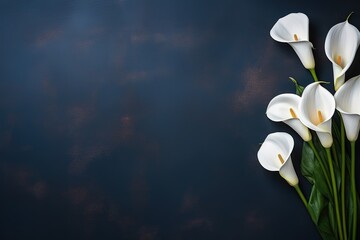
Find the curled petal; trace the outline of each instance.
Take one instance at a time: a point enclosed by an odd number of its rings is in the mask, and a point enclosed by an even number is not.
[[[309,19],[305,14],[301,13],[291,13],[283,17],[278,20],[273,27],[270,32],[271,37],[278,42],[282,42],[286,43],[300,41],[309,41],[308,27],[309,29]],[[297,41],[294,37],[295,33],[297,36]]]
[[[290,156],[289,158],[280,169],[279,172],[280,175],[292,186],[293,186],[297,185],[299,181],[296,173],[294,169],[293,164]]]
[[[313,46],[311,42],[307,41],[300,41],[298,42],[293,42],[289,43],[296,53],[301,61],[303,65],[306,69],[311,69],[315,68],[315,63],[313,54],[312,50]]]
[[[304,141],[307,142],[311,140],[312,138],[311,134],[308,128],[298,119],[288,119],[290,120],[285,120],[284,123],[285,123],[297,132]]]
[[[301,13],[291,13],[284,17],[279,19],[272,28],[270,32],[271,37],[276,41],[290,44],[300,59],[305,68],[309,69],[313,69],[315,67],[315,63],[312,51],[313,46],[311,42],[309,42],[309,19],[305,14]]]
[[[348,140],[351,141],[356,141],[358,137],[360,126],[360,116],[357,114],[347,114],[341,113],[345,128],[346,135]]]
[[[297,95],[293,94],[280,94],[272,99],[268,105],[266,112],[266,114],[270,120],[277,122],[293,119],[295,114],[295,118],[298,111],[298,105],[301,99],[301,97]],[[289,110],[292,109],[292,111]]]
[[[294,142],[293,138],[289,134],[282,132],[275,133],[269,134],[261,146],[258,152],[258,159],[261,165],[266,169],[270,171],[279,171],[279,173],[289,184],[293,186],[298,184],[298,178],[292,164],[291,156],[290,156],[294,146]]]
[[[332,134],[327,132],[316,132],[317,135],[321,143],[324,148],[328,148],[332,146],[333,142]]]
[[[335,98],[337,106],[337,110],[341,113],[345,128],[347,137],[349,141],[353,141],[357,140],[358,135],[359,131],[360,111],[360,75],[355,77],[354,77],[347,81],[339,89],[335,94]]]
[[[298,118],[298,107],[301,97],[297,95],[293,94],[280,94],[272,99],[268,105],[266,113],[269,119],[273,121],[278,122],[282,121],[288,125],[292,128],[306,141],[311,140],[311,135],[307,127],[302,124]]]
[[[282,132],[277,132],[268,135],[262,144],[258,152],[258,159],[261,165],[266,169],[270,171],[279,171],[281,167],[289,158],[294,146],[294,142],[293,138],[289,134]],[[283,157],[284,163],[281,163],[278,158],[278,153]]]
[[[302,123],[309,128],[315,131],[318,135],[321,142],[324,147],[328,147],[332,145],[331,123],[331,119],[335,111],[335,102],[334,98],[330,92],[328,91],[317,82],[310,84],[304,89],[301,100],[299,104],[299,118]],[[321,134],[326,133],[328,134]]]
[[[360,75],[357,76],[352,78],[345,82],[345,84],[335,93],[336,107],[340,112],[351,114],[356,114],[360,115]]]
[[[337,24],[330,29],[326,37],[325,44],[325,51],[328,58],[332,63],[333,67],[334,80],[334,84],[335,90],[338,90],[340,86],[344,83],[345,78],[345,74],[351,65],[353,61],[360,42],[360,32],[356,27],[352,25],[347,21]]]

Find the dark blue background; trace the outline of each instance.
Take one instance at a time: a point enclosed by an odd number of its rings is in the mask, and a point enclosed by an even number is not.
[[[296,147],[293,156],[295,168],[299,167],[301,140],[285,125],[269,122],[264,113],[269,100],[276,95],[285,92],[293,92],[293,84],[287,79],[291,75],[304,85],[312,81],[311,76],[303,67],[290,46],[273,41],[268,33],[277,19],[291,12],[303,12],[310,17],[310,38],[313,43],[318,75],[323,80],[332,81],[332,67],[325,55],[323,47],[326,34],[332,26],[345,20],[350,12],[355,11],[349,22],[360,28],[360,9],[358,1],[317,2],[311,1],[270,1],[262,0],[242,1],[124,0],[20,1],[9,0],[0,2],[0,239],[7,239],[244,239],[320,239],[297,194],[278,174],[265,171],[257,161],[256,154],[260,144],[269,132],[288,131],[295,137]],[[346,78],[360,74],[359,55]],[[302,177],[300,185],[307,191],[307,184]]]

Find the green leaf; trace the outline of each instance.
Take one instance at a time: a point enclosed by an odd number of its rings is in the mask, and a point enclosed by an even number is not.
[[[304,89],[304,87],[298,84],[298,83],[294,78],[290,77],[288,78],[295,84],[296,94],[300,96],[301,96]]]
[[[314,176],[315,164],[315,156],[311,148],[308,143],[304,142],[302,152],[301,164],[300,165],[302,175],[313,185],[315,182]]]
[[[332,205],[330,205],[328,199],[324,197],[315,185],[314,185],[312,189],[308,205],[308,210],[319,232],[323,239],[329,240],[336,239],[337,233],[334,218]]]
[[[313,151],[308,143],[304,142],[302,151],[302,155],[300,167],[302,174],[312,185],[316,184],[317,188],[323,195],[329,199],[331,199],[331,192],[327,183],[322,169],[320,164]]]
[[[329,217],[328,218],[333,231],[336,235],[337,237],[338,231],[338,227],[337,225],[335,212],[334,205],[330,202],[329,201],[328,209],[328,213]]]
[[[311,193],[308,204],[308,209],[309,213],[319,232],[323,239],[336,239],[337,233],[337,226],[335,220],[334,210],[332,202],[332,196],[331,191],[328,185],[319,161],[315,156],[315,154],[310,146],[307,142],[304,142],[302,151],[302,155],[300,167],[302,173],[305,178],[313,185]],[[326,163],[327,159],[323,148],[316,138],[314,140],[316,144],[314,144],[316,149],[319,153],[322,163]]]

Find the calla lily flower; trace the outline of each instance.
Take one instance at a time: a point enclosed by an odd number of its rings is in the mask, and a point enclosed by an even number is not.
[[[319,82],[315,82],[308,85],[304,90],[302,94],[301,100],[299,104],[299,118],[302,123],[309,128],[316,132],[323,147],[327,148],[331,147],[333,142],[331,128],[332,121],[331,119],[335,111],[335,100],[332,94],[327,90],[321,86]]]
[[[257,156],[260,163],[264,168],[270,171],[279,171],[279,174],[292,186],[298,185],[298,178],[293,166],[292,161],[290,156],[294,146],[294,141],[292,137],[288,133],[282,132],[277,132],[268,135],[265,140],[262,144],[258,152]]]
[[[267,108],[266,114],[269,119],[276,122],[284,122],[296,131],[302,138],[306,142],[311,140],[311,134],[308,128],[299,120],[298,115],[298,107],[301,97],[297,95],[293,94],[280,94],[272,99],[269,104]]]
[[[335,94],[336,108],[341,114],[344,124],[347,137],[349,141],[357,141],[360,125],[360,75],[355,77],[354,77],[344,83]]]
[[[326,37],[325,44],[325,49],[326,55],[331,62],[333,66],[334,84],[335,91],[337,91],[342,84],[344,83],[345,79],[345,74],[354,60],[355,54],[359,46],[360,40],[360,35],[359,31],[356,27],[352,25],[347,21],[337,24],[330,29]]]
[[[294,50],[300,59],[304,67],[308,69],[315,69],[315,63],[312,50],[313,46],[311,42],[309,42],[309,19],[305,14],[301,13],[291,13],[284,17],[279,19],[272,28],[270,32],[271,37],[275,40],[279,42],[288,43]]]

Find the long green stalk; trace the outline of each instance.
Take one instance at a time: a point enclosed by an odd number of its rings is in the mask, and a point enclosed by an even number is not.
[[[334,143],[331,147],[332,152],[335,163],[337,166],[338,168],[340,164],[339,163],[339,162],[336,149]]]
[[[339,206],[338,195],[336,183],[334,170],[332,160],[331,151],[330,153],[330,148],[325,148],[327,154],[331,177],[333,190],[334,201],[336,217],[338,228],[339,235],[339,239],[342,240],[344,239],[340,215]]]
[[[294,186],[294,187],[302,201],[306,208],[308,209],[308,203],[304,195],[299,187],[298,183],[297,185]]]
[[[355,175],[355,141],[351,141],[351,189],[353,204],[353,218],[352,235],[352,239],[355,240],[356,240],[357,226],[357,199]]]
[[[345,172],[346,168],[345,161],[345,133],[344,124],[342,120],[343,119],[340,120],[341,124],[341,205],[342,217],[342,221],[344,232],[344,238],[347,239],[347,235],[346,218],[345,197]]]

